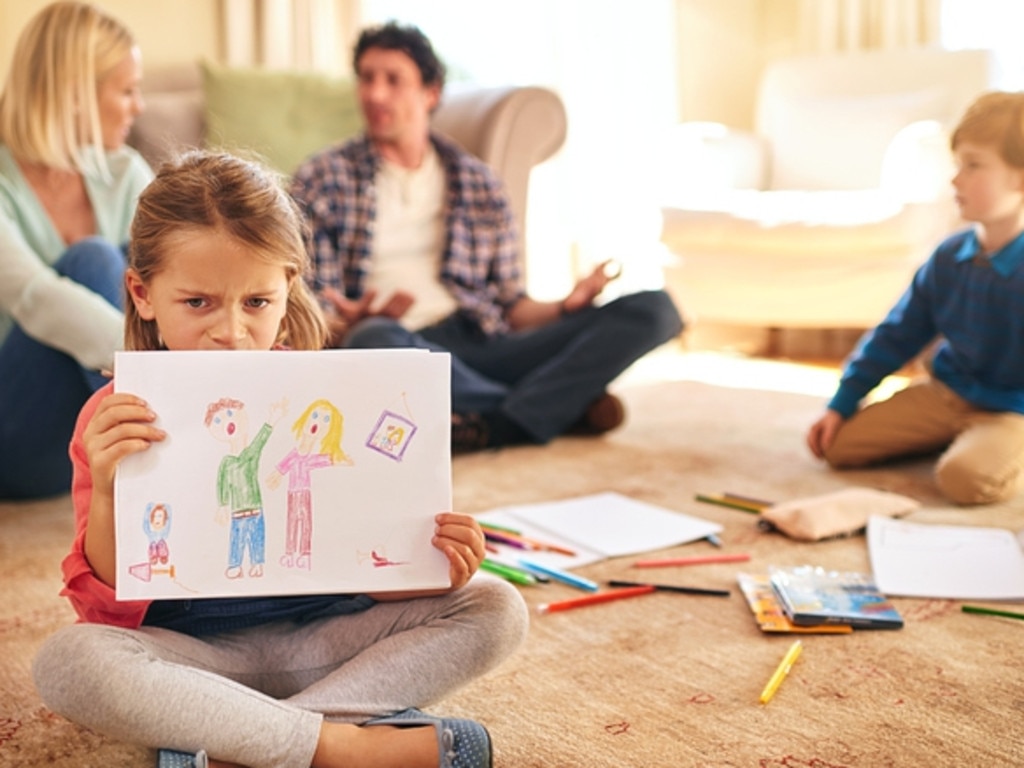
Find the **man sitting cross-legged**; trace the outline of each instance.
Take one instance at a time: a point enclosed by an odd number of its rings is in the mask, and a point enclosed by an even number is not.
[[[488,166],[430,129],[430,115],[440,100],[446,71],[427,38],[416,28],[392,23],[363,31],[355,47],[354,64],[366,133],[310,157],[295,172],[292,193],[306,212],[312,227],[313,286],[333,316],[336,347],[420,347],[452,354],[452,442],[457,453],[523,443],[542,444],[565,432],[599,434],[619,426],[625,417],[621,402],[607,391],[608,384],[641,356],[680,333],[683,323],[670,297],[662,290],[638,292],[595,307],[594,301],[610,279],[603,264],[578,282],[562,301],[540,302],[524,292],[514,219],[501,182]]]

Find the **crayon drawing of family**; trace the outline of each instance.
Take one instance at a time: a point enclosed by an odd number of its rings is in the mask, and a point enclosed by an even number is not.
[[[230,525],[228,562],[225,574],[230,580],[244,576],[243,562],[247,553],[249,561],[248,577],[262,577],[265,560],[266,529],[261,488],[258,476],[261,455],[274,427],[287,410],[287,400],[283,399],[270,406],[267,418],[250,442],[248,413],[243,402],[232,398],[223,398],[207,406],[205,425],[215,439],[227,443],[229,452],[221,460],[217,475],[218,523]],[[311,470],[338,465],[352,466],[354,462],[342,449],[343,414],[327,399],[318,399],[311,403],[291,426],[296,441],[290,451],[276,463],[273,470],[265,479],[266,487],[273,490],[287,477],[287,493],[285,550],[279,561],[286,568],[311,569],[313,511],[311,481]]]

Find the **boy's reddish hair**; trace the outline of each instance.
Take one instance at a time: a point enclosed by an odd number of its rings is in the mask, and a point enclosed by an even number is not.
[[[981,95],[967,109],[951,136],[951,146],[954,150],[964,142],[992,147],[1008,165],[1024,169],[1024,93],[1016,92],[993,91]]]

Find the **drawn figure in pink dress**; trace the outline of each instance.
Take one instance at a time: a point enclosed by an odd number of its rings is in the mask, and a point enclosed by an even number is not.
[[[280,460],[266,482],[270,489],[276,488],[284,476],[288,476],[287,499],[286,540],[285,552],[280,559],[281,566],[309,569],[311,565],[312,519],[311,476],[312,470],[337,464],[352,465],[353,461],[344,452],[341,446],[343,431],[343,415],[329,400],[319,399],[309,405],[292,427],[296,440],[296,446]]]
[[[169,550],[166,539],[170,532],[170,509],[163,503],[149,503],[146,509],[146,514],[143,521],[143,529],[149,541],[148,550],[148,557],[150,564],[166,564],[169,559]]]

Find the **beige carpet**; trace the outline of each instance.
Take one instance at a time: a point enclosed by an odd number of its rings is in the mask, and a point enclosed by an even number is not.
[[[729,491],[773,499],[807,495],[860,483],[918,497],[926,506],[910,520],[1024,527],[1023,501],[971,511],[948,508],[934,492],[925,462],[841,475],[830,472],[807,455],[801,438],[834,381],[830,373],[700,354],[659,356],[631,372],[618,387],[630,410],[627,426],[604,439],[561,439],[550,446],[459,457],[454,466],[456,508],[472,512],[609,490],[723,523],[726,551],[752,552],[751,563],[661,571],[660,580],[731,588],[730,599],[661,594],[535,618],[525,647],[502,667],[435,707],[435,711],[480,719],[495,736],[497,768],[744,766],[760,768],[870,768],[888,766],[1004,766],[1024,764],[1024,622],[961,614],[958,602],[897,599],[907,627],[896,632],[862,631],[846,636],[806,636],[804,654],[769,706],[756,703],[761,689],[792,638],[762,635],[734,585],[737,570],[809,563],[839,569],[868,568],[864,537],[804,545],[758,531],[751,515],[694,502],[695,492]],[[44,504],[0,505],[0,572],[4,598],[0,610],[0,766],[148,766],[152,753],[91,735],[47,712],[32,689],[28,668],[33,651],[49,632],[72,618],[60,597],[58,565],[71,533],[69,505],[63,499]],[[580,572],[592,578],[633,577],[630,557],[589,566]],[[579,594],[566,586],[522,588],[530,605]],[[700,541],[658,554],[677,555],[715,551]],[[779,392],[786,386],[805,393]]]

